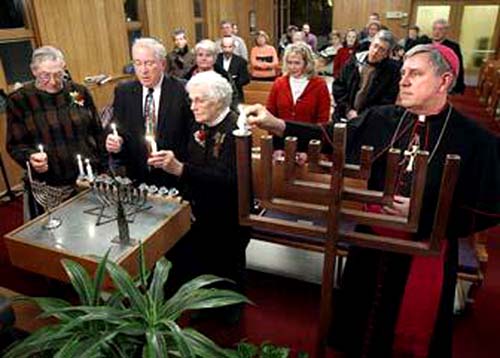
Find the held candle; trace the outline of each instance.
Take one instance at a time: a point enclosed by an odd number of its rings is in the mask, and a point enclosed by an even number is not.
[[[157,144],[155,140],[152,136],[148,135],[147,137],[146,135],[146,141],[149,142],[151,149],[151,153],[154,154],[157,152]]]
[[[85,175],[83,164],[82,157],[80,154],[77,154],[76,159],[77,157],[77,162],[79,173],[79,177],[84,177]]]
[[[44,152],[44,148],[42,144],[39,144],[38,147],[40,153],[43,154]]]
[[[94,178],[93,171],[90,162],[89,158],[85,159],[87,173],[87,177],[89,181],[92,181]]]
[[[112,134],[115,136],[118,136],[117,128],[116,123],[111,123]]]

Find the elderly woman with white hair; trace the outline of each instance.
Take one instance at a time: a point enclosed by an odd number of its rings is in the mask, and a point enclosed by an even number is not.
[[[191,107],[195,118],[190,133],[186,161],[180,161],[172,151],[161,150],[151,156],[148,161],[149,165],[163,170],[178,177],[183,189],[183,196],[190,201],[195,220],[188,235],[192,250],[189,264],[198,266],[193,274],[208,273],[230,278],[240,284],[245,264],[245,251],[248,240],[238,222],[235,144],[232,132],[236,127],[237,116],[230,108],[232,89],[228,82],[214,71],[206,71],[193,76],[186,86],[191,102]]]
[[[27,162],[31,168],[32,178],[57,187],[73,186],[79,174],[76,158],[77,154],[89,159],[92,166],[98,170],[105,162],[104,137],[99,118],[92,97],[86,88],[67,79],[64,55],[59,49],[51,46],[42,46],[32,53],[31,70],[35,79],[9,95],[7,103],[7,149],[12,158],[22,167],[26,168]],[[29,216],[34,217],[44,211],[33,200],[29,200],[30,207]]]
[[[195,64],[184,78],[188,80],[198,73],[209,71],[214,71],[220,75],[230,83],[233,92],[231,99],[231,108],[236,111],[239,102],[238,98],[239,98],[236,86],[230,74],[221,67],[216,62],[218,51],[216,43],[208,39],[204,39],[197,43],[194,48],[195,56]]]

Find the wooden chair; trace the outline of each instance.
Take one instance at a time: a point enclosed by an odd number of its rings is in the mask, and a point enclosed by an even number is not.
[[[304,248],[319,248],[324,254],[317,352],[319,357],[324,355],[328,330],[332,319],[332,303],[335,274],[334,266],[341,242],[359,246],[414,255],[433,255],[439,253],[440,241],[444,239],[448,216],[459,167],[459,156],[447,155],[435,217],[434,227],[429,239],[425,241],[412,241],[354,231],[355,223],[390,228],[412,233],[417,232],[422,205],[422,200],[426,179],[428,152],[417,153],[415,172],[411,191],[409,215],[405,218],[365,212],[362,204],[387,204],[393,200],[397,165],[400,154],[399,150],[394,149],[388,153],[385,187],[383,192],[373,191],[347,185],[349,178],[356,180],[365,180],[369,177],[373,149],[368,147],[362,148],[360,165],[345,164],[346,124],[336,124],[334,132],[333,145],[334,149],[331,162],[321,160],[319,153],[321,143],[313,140],[309,145],[309,163],[305,170],[295,164],[297,138],[285,139],[285,157],[283,162],[273,162],[272,155],[273,149],[271,136],[261,137],[260,159],[254,156],[254,169],[259,168],[259,177],[252,176],[251,136],[237,136],[239,215],[240,223],[251,228],[252,237],[274,241]],[[250,208],[252,193],[259,198],[262,207],[271,212],[278,212],[306,219],[308,223],[284,218],[264,216],[251,213]],[[323,180],[316,180],[318,176]]]

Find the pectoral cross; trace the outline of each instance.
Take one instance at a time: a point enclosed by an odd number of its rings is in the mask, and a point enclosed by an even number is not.
[[[411,150],[406,150],[404,151],[404,155],[405,157],[409,157],[408,164],[406,168],[407,173],[408,172],[412,172],[413,171],[414,161],[416,157],[416,155],[419,149],[419,146],[417,145],[412,145]]]

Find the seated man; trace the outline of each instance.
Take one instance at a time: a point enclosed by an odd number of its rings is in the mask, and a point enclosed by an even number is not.
[[[400,65],[389,57],[395,44],[395,40],[391,32],[386,30],[381,30],[375,36],[371,43],[368,51],[355,54],[344,66],[338,79],[333,83],[332,92],[336,105],[334,117],[337,121],[343,118],[349,120],[356,117],[365,110],[376,105],[391,104],[395,103],[398,93],[398,83],[400,79]]]
[[[182,82],[175,78],[165,74],[166,64],[166,51],[164,46],[156,40],[151,38],[140,38],[135,41],[132,47],[132,56],[137,80],[125,83],[116,88],[113,106],[113,120],[117,127],[118,135],[111,133],[106,138],[106,149],[126,167],[126,176],[139,183],[143,182],[159,185],[175,185],[175,179],[162,171],[149,168],[147,164],[148,148],[146,141],[146,136],[156,141],[158,149],[174,150],[182,159],[185,149],[187,129],[192,118],[192,114],[189,108],[188,98]]]
[[[426,185],[423,197],[421,215],[417,234],[404,239],[420,240],[428,237],[432,228],[445,158],[448,153],[461,156],[460,171],[453,197],[447,234],[448,240],[442,244],[441,256],[433,257],[414,257],[406,255],[356,247],[350,247],[338,304],[338,327],[333,331],[337,336],[339,349],[354,357],[363,356],[376,357],[409,356],[451,357],[453,300],[455,290],[458,246],[457,239],[496,224],[500,221],[500,157],[498,139],[473,121],[466,118],[452,107],[447,98],[459,74],[459,60],[452,50],[442,45],[419,45],[412,48],[405,56],[400,84],[400,106],[391,105],[370,108],[359,117],[347,123],[348,130],[347,147],[349,161],[357,161],[361,145],[372,145],[375,151],[368,188],[383,191],[387,152],[392,148],[401,149],[402,155],[397,176],[396,196],[391,206],[379,207],[378,211],[394,215],[406,216],[409,208],[408,196],[413,174],[412,159],[417,149],[429,152]],[[302,145],[334,131],[331,123],[326,130],[317,125],[287,122],[276,118],[259,105],[246,108],[250,124],[261,127],[277,135],[297,136]]]
[[[52,186],[74,186],[79,173],[76,157],[78,153],[84,158],[88,158],[95,170],[100,171],[106,162],[106,154],[104,148],[104,136],[100,121],[92,98],[88,90],[83,86],[65,79],[65,58],[60,50],[49,45],[35,49],[32,56],[31,69],[35,79],[9,95],[7,102],[7,151],[20,166],[25,168],[28,161],[31,168],[33,179],[43,181]],[[29,200],[29,218],[41,214],[42,210],[33,200]]]

